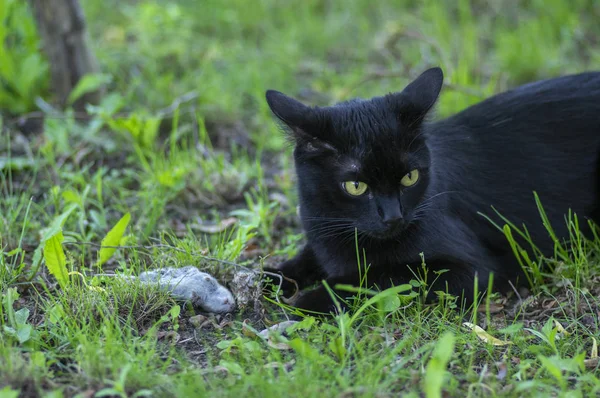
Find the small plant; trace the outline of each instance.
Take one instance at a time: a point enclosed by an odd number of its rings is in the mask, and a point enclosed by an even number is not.
[[[81,275],[86,286],[85,278],[79,272],[69,271],[67,258],[62,247],[64,239],[60,220],[65,220],[69,213],[63,213],[63,217],[56,219],[60,222],[55,221],[54,226],[49,229],[50,236],[45,240],[42,248],[44,261],[49,271],[56,279],[63,290],[70,281],[69,276],[75,274]],[[112,257],[121,241],[130,220],[130,214],[126,213],[107,234],[102,241],[98,256],[97,266],[100,267]]]
[[[34,22],[29,10],[28,3],[20,0],[0,0],[0,59],[3,59],[0,63],[0,108],[15,114],[31,111],[35,109],[35,98],[45,93],[46,86],[48,81],[48,64],[42,57],[39,51],[40,46]]]
[[[15,288],[8,288],[2,299],[0,311],[0,322],[2,325],[3,332],[0,336],[0,342],[4,341],[2,337],[3,336],[10,341],[14,341],[20,345],[24,345],[30,341],[34,336],[35,332],[31,324],[28,323],[28,320],[30,312],[28,308],[22,308],[17,311],[14,310],[13,305],[19,296]],[[6,314],[6,322],[4,322],[4,314]]]
[[[255,190],[252,190],[244,194],[244,198],[246,199],[247,209],[240,209],[231,212],[231,215],[241,218],[245,224],[258,230],[260,236],[265,239],[267,243],[271,243],[271,234],[273,223],[277,214],[275,210],[279,205],[279,203],[270,201]]]

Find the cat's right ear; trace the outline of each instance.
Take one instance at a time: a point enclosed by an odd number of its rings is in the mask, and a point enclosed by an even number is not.
[[[413,122],[422,120],[436,102],[442,88],[443,82],[443,73],[440,67],[435,67],[425,71],[413,81],[401,92],[396,95],[400,105],[399,111],[401,118],[408,122]]]
[[[266,93],[266,100],[271,110],[277,118],[287,125],[293,134],[293,138],[297,145],[307,146],[307,149],[332,149],[325,141],[325,137],[327,128],[327,118],[325,113],[322,109],[309,107],[301,102],[282,93],[274,90],[268,90]]]

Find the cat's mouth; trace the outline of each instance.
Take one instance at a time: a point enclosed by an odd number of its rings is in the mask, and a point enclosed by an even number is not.
[[[404,225],[399,225],[394,227],[383,230],[373,231],[369,231],[365,234],[374,239],[383,240],[390,240],[397,239],[405,231],[407,224],[402,224]]]

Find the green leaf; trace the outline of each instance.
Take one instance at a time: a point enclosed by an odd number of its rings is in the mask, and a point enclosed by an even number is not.
[[[455,340],[454,335],[450,332],[446,332],[438,341],[435,348],[433,352],[433,357],[440,359],[444,364],[444,368],[450,360],[454,350],[454,346]]]
[[[523,330],[523,323],[521,322],[517,322],[515,323],[510,325],[504,328],[498,330],[499,333],[504,334],[508,334],[510,335],[515,334]]]
[[[64,395],[61,389],[59,389],[52,391],[48,392],[44,392],[44,396],[47,398],[63,398],[64,396]]]
[[[67,190],[62,192],[62,197],[65,201],[67,203],[74,203],[80,206],[82,206],[82,199],[80,195],[76,192],[72,190]]]
[[[320,358],[319,352],[308,344],[308,343],[303,340],[299,338],[292,339],[287,344],[293,349],[301,356],[306,358],[310,360],[316,360]]]
[[[20,390],[13,390],[10,386],[6,386],[0,390],[0,398],[18,398],[20,394]]]
[[[432,356],[427,365],[425,377],[423,380],[423,389],[427,398],[440,398],[442,395],[442,389],[444,385],[444,381],[446,374],[446,369],[454,350],[455,339],[453,334],[450,332],[446,332],[438,341],[433,351]]]
[[[16,248],[12,250],[7,253],[6,252],[6,256],[10,257],[15,256],[22,253],[23,251],[23,249],[19,247]]]
[[[32,268],[36,269],[42,257],[42,252],[48,239],[62,231],[62,227],[66,220],[77,207],[77,204],[71,204],[65,211],[55,218],[53,220],[49,227],[46,228],[41,231],[42,238],[39,246],[35,250],[32,262]]]
[[[400,299],[397,295],[395,296],[388,296],[383,298],[379,303],[379,309],[384,312],[388,312],[386,313],[392,312],[396,310],[400,307],[401,303]]]
[[[316,321],[316,318],[311,316],[306,316],[302,321],[295,323],[291,325],[286,328],[286,333],[289,335],[298,330],[303,330],[308,331],[312,328]]]
[[[216,347],[222,350],[229,348],[235,345],[236,344],[233,344],[231,340],[221,340],[223,341],[219,341],[216,345]]]
[[[422,286],[422,282],[412,279],[414,280],[410,280],[409,283],[412,286],[416,288],[418,288]]]
[[[177,319],[179,316],[181,312],[181,308],[179,305],[175,305],[169,310],[169,314],[173,320]]]
[[[16,335],[16,329],[12,327],[4,325],[3,328],[5,335],[13,337],[17,336]]]
[[[62,213],[54,219],[48,228],[43,231],[43,241],[48,239],[60,232],[62,232],[62,227],[67,219],[70,215],[77,207],[76,205],[72,204]]]
[[[132,395],[132,398],[143,397],[141,396],[150,397],[154,395],[154,392],[151,390],[147,389],[143,389],[138,391]]]
[[[33,329],[31,325],[27,324],[23,325],[20,325],[17,330],[16,336],[20,344],[22,344],[26,342],[30,339]]]
[[[91,114],[102,115],[106,117],[110,117],[111,116],[122,108],[126,104],[125,100],[121,94],[111,93],[104,96],[101,100],[100,104],[96,106],[89,104],[86,105],[86,111]]]
[[[223,367],[229,371],[231,373],[237,375],[243,375],[244,373],[243,368],[237,363],[229,361],[221,360],[218,364]]]
[[[100,249],[99,254],[98,266],[102,266],[104,263],[110,259],[116,250],[116,248],[103,246],[118,246],[125,231],[129,223],[131,217],[130,213],[126,213],[107,234],[101,243],[102,248]]]
[[[261,346],[257,341],[248,341],[244,343],[243,344],[243,348],[249,352],[253,353],[257,353],[262,351]]]
[[[533,329],[529,328],[525,328],[524,330],[528,331],[545,342],[549,344],[550,344],[550,341],[547,336],[543,334],[543,333]]]
[[[343,341],[341,337],[337,337],[337,338],[332,339],[328,344],[329,349],[335,354],[340,361],[343,360],[347,353],[347,351],[343,344]]]
[[[123,396],[121,391],[117,389],[113,388],[104,388],[94,394],[94,397],[99,397],[118,396]]]
[[[43,251],[44,260],[49,271],[57,280],[62,288],[68,283],[68,271],[66,265],[66,257],[61,244],[64,239],[61,231],[46,241]]]
[[[561,367],[557,364],[555,358],[551,358],[540,355],[538,358],[545,369],[562,385],[565,383],[564,377],[562,373]]]
[[[547,336],[549,336],[551,332],[554,327],[554,318],[552,317],[550,317],[545,323],[542,328],[542,333]]]
[[[50,322],[52,324],[56,324],[63,320],[66,314],[65,313],[63,306],[60,304],[56,304],[53,306],[47,311],[46,316],[46,322]]]
[[[28,308],[21,308],[21,309],[15,312],[15,318],[17,325],[21,325],[26,324],[27,320],[29,316],[30,312]]]
[[[350,325],[354,323],[359,317],[361,313],[365,311],[369,306],[377,304],[391,296],[396,296],[400,293],[412,290],[412,286],[408,284],[403,284],[401,285],[395,286],[387,289],[380,292],[376,295],[368,300],[355,312],[350,320]]]
[[[69,95],[68,100],[68,104],[72,104],[81,97],[86,94],[97,90],[101,87],[111,82],[112,80],[112,76],[107,74],[87,74],[80,79],[77,84],[74,88]]]
[[[9,316],[9,318],[12,311],[14,314],[13,310],[12,310],[14,302],[19,298],[19,294],[15,288],[10,288],[8,289],[7,289],[5,294],[3,294],[2,299],[2,304]],[[16,319],[15,321],[12,323],[16,323]]]
[[[30,353],[30,360],[33,365],[38,368],[43,369],[47,366],[46,356],[45,356],[44,352],[40,351],[35,351]]]

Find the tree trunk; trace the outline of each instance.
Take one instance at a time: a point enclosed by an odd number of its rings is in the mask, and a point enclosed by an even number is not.
[[[51,83],[53,90],[61,107],[66,105],[68,96],[79,80],[86,74],[99,72],[98,64],[94,55],[87,45],[87,35],[84,15],[78,0],[29,0],[36,21],[39,34],[50,65]],[[73,106],[80,109],[87,102],[96,103],[102,94],[98,91],[84,95]]]

